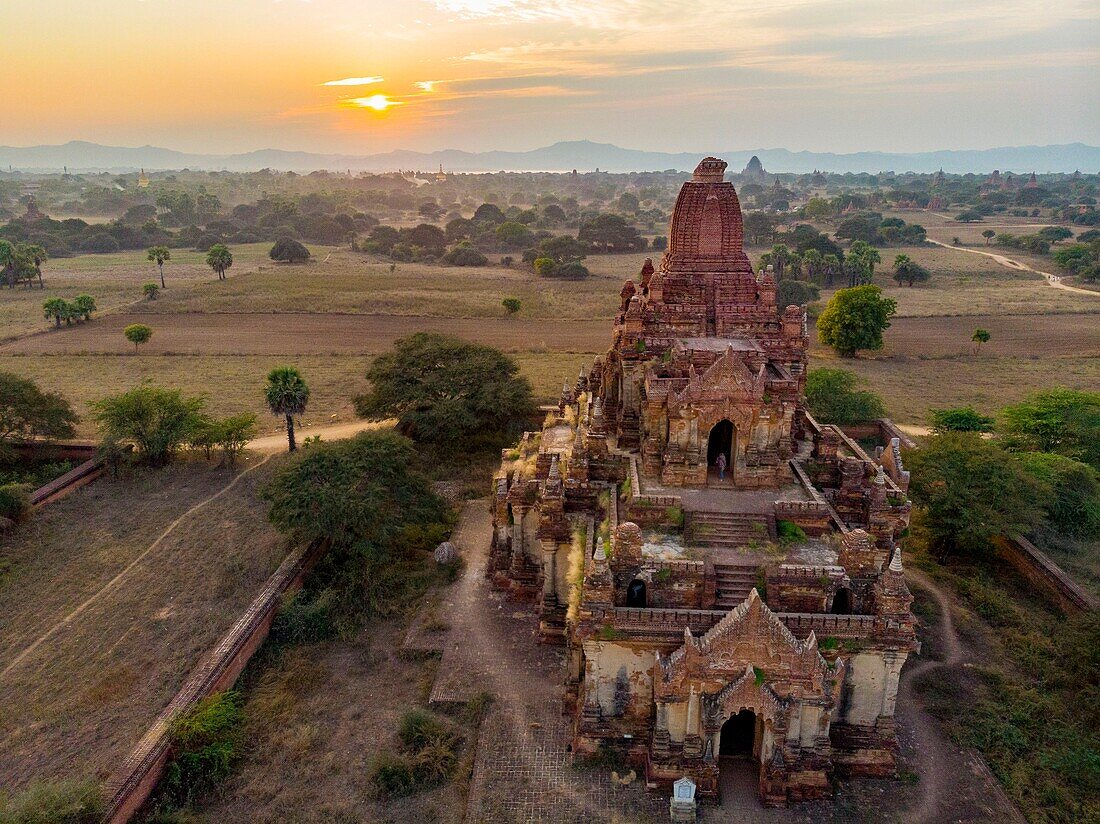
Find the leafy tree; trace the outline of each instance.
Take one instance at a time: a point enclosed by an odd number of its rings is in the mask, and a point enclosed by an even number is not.
[[[233,264],[233,257],[228,247],[220,242],[211,246],[206,256],[206,263],[218,274],[219,278],[223,280],[226,278],[225,273]]]
[[[164,263],[172,258],[169,248],[163,245],[156,245],[149,248],[147,252],[147,260],[156,263],[160,274],[161,288],[166,288],[163,270]]]
[[[968,223],[983,221],[983,215],[979,212],[975,210],[965,210],[956,215],[954,219],[959,222]]]
[[[6,280],[10,288],[14,288],[15,282],[15,273],[17,262],[17,254],[15,245],[4,238],[0,238],[0,264]]]
[[[230,466],[234,466],[238,456],[256,435],[258,430],[257,417],[254,413],[240,413],[216,422],[217,443],[221,448]]]
[[[40,390],[34,382],[11,373],[0,371],[0,456],[2,456],[11,442],[40,438],[52,439],[73,437],[75,433],[74,426],[79,419],[67,401],[60,395]]]
[[[587,256],[588,247],[575,237],[568,235],[559,235],[542,240],[538,245],[539,257],[549,258],[559,264],[583,260]]]
[[[445,503],[432,492],[428,479],[413,468],[418,457],[411,441],[392,431],[362,432],[354,438],[315,446],[277,472],[261,494],[270,503],[269,518],[278,529],[292,536],[296,542],[329,541],[332,546],[311,578],[325,582],[329,597],[346,614],[368,612],[373,600],[384,601],[384,608],[393,609],[396,595],[407,585],[407,566],[400,566],[400,561],[435,545],[443,536],[450,516]],[[315,603],[325,608],[324,591]]]
[[[1038,235],[1053,244],[1074,237],[1073,232],[1068,228],[1060,226],[1048,226],[1039,230]]]
[[[461,443],[495,443],[504,437],[513,435],[532,412],[531,388],[513,360],[496,349],[437,334],[418,333],[397,341],[392,351],[377,358],[366,373],[373,389],[354,400],[359,416],[372,419],[398,418],[398,431],[418,441],[440,447]]]
[[[777,286],[777,304],[780,312],[790,305],[797,305],[801,306],[819,299],[820,295],[818,287],[812,283],[798,280],[788,279],[779,282]]]
[[[565,221],[567,216],[562,207],[554,202],[543,207],[542,212],[543,220],[550,225],[556,225]]]
[[[606,252],[638,251],[645,248],[645,238],[641,237],[637,229],[629,224],[621,215],[602,214],[581,224],[577,239],[593,248]]]
[[[508,297],[502,300],[502,305],[507,311],[509,316],[513,315],[519,312],[521,308],[521,301],[517,298]]]
[[[61,298],[53,297],[45,301],[43,305],[44,317],[55,322],[56,328],[60,328],[62,321],[67,320],[71,317],[71,308],[69,303]]]
[[[95,299],[91,296],[86,294],[81,294],[76,297],[72,304],[73,313],[80,316],[85,320],[90,320],[91,315],[97,308]]]
[[[893,277],[900,284],[906,281],[911,288],[915,282],[927,282],[931,276],[929,270],[914,261],[908,255],[900,254],[895,259],[894,264],[895,272]]]
[[[832,287],[837,276],[843,272],[843,265],[841,256],[834,254],[824,254],[822,260],[822,268],[824,284],[827,288]]]
[[[161,287],[156,282],[150,282],[143,285],[142,289],[143,295],[148,301],[154,301],[158,299],[158,294]]]
[[[135,346],[135,353],[137,353],[139,346],[147,342],[151,339],[153,332],[152,328],[144,324],[132,324],[125,327],[124,333],[125,338]]]
[[[836,291],[816,323],[821,342],[834,348],[841,357],[855,357],[859,350],[877,350],[883,347],[883,333],[890,325],[889,319],[896,313],[897,303],[892,299],[883,297],[879,286],[865,285]]]
[[[539,257],[534,262],[534,267],[537,274],[541,277],[548,277],[552,276],[553,272],[557,265],[553,259],[548,257]]]
[[[806,394],[807,405],[812,415],[821,422],[844,425],[866,422],[886,416],[884,401],[872,392],[857,389],[860,379],[854,374],[845,370],[828,368],[812,369],[807,375]]]
[[[1061,388],[1055,388],[1034,393],[1020,403],[1002,408],[998,429],[1004,433],[1007,442],[1015,448],[1060,454],[1087,463],[1100,471],[1100,393]]]
[[[445,264],[463,267],[468,266],[483,266],[488,263],[488,259],[483,253],[472,247],[469,241],[461,241],[446,253],[442,259]]]
[[[767,212],[753,211],[744,215],[743,228],[746,241],[751,244],[756,245],[772,242],[775,236],[777,223],[777,218]]]
[[[994,425],[994,418],[984,416],[971,407],[933,410],[931,414],[932,427],[935,432],[940,433],[948,431],[983,432],[992,432]]]
[[[273,414],[284,416],[285,420],[289,449],[292,453],[297,448],[294,429],[294,417],[304,414],[310,395],[309,389],[298,369],[290,366],[272,368],[268,375],[265,395],[266,401]]]
[[[1039,503],[1050,491],[1049,487],[1034,479],[1011,453],[973,432],[946,432],[929,437],[922,448],[908,452],[906,461],[912,476],[909,493],[921,510],[922,520],[930,535],[931,550],[941,561],[954,554],[981,554],[988,551],[990,539],[996,536],[1028,531],[1041,521],[1044,513]]]
[[[96,419],[105,438],[115,441],[132,442],[136,445],[144,460],[154,465],[161,465],[168,462],[181,445],[188,441],[195,427],[202,423],[203,398],[186,398],[177,390],[171,390],[144,384],[127,392],[92,403]]]
[[[476,210],[473,216],[474,221],[497,225],[505,222],[505,216],[499,207],[491,203],[482,203]]]
[[[995,236],[996,232],[990,229],[985,229],[981,234],[986,241],[985,245],[988,246],[991,239]]]
[[[1042,503],[1047,519],[1060,533],[1084,540],[1090,540],[1100,537],[1100,474],[1089,465],[1058,454],[1039,452],[1027,452],[1019,455],[1019,459],[1024,469],[1042,484],[1051,490],[1051,494],[1043,496]]]
[[[837,227],[835,234],[837,238],[853,240],[853,244],[859,242],[869,245],[881,242],[882,238],[879,232],[879,228],[881,221],[881,214],[871,212],[852,216],[842,221]]]
[[[302,243],[291,238],[284,237],[277,240],[269,252],[269,257],[273,260],[282,262],[299,263],[307,261],[310,257],[310,252]]]
[[[976,344],[975,353],[980,352],[980,348],[983,343],[988,343],[991,339],[991,333],[987,330],[979,328],[976,328],[970,340]]]

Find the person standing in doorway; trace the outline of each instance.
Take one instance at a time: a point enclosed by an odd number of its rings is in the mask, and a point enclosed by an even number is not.
[[[724,480],[724,475],[727,464],[727,462],[725,454],[720,452],[716,459],[716,466],[718,470],[719,480]]]

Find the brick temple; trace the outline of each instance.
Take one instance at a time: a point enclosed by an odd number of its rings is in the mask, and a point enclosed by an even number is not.
[[[666,789],[684,775],[695,780],[701,800],[715,802],[748,771],[764,804],[774,806],[830,796],[833,776],[890,776],[896,774],[894,712],[900,672],[908,655],[918,649],[899,541],[909,522],[908,477],[889,421],[878,423],[878,445],[865,447],[839,428],[815,422],[804,405],[808,342],[805,309],[793,305],[779,312],[772,275],[755,272],[744,251],[741,208],[723,161],[706,157],[682,188],[672,215],[667,253],[656,269],[648,259],[637,278],[624,284],[609,351],[564,389],[539,432],[527,432],[515,449],[505,451],[494,487],[494,535],[489,573],[495,584],[538,605],[541,641],[567,647],[566,709],[573,715],[573,750],[579,756],[613,749],[641,769],[649,786]]]

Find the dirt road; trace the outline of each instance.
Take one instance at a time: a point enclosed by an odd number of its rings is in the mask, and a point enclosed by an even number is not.
[[[1096,298],[1100,298],[1100,292],[1070,286],[1062,283],[1062,277],[1051,273],[1032,268],[1020,262],[1000,254],[962,247],[929,238],[927,238],[928,242],[946,248],[989,257],[1005,267],[1021,271],[1029,271],[1043,276],[1048,285],[1063,290]]]
[[[296,429],[296,437],[299,444],[306,438],[320,437],[322,441],[338,440],[352,437],[362,431],[391,427],[394,421],[379,422],[375,421],[358,420],[350,422]],[[288,441],[285,432],[276,434],[262,436],[248,442],[248,449],[266,454],[283,452],[288,449]]]

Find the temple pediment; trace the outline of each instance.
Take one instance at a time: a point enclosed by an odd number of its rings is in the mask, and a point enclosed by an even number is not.
[[[727,347],[721,356],[709,367],[700,374],[693,374],[685,388],[676,395],[674,405],[679,406],[729,400],[729,399],[758,400],[763,398],[765,383],[765,368],[763,364],[757,373],[752,372],[732,345]]]
[[[727,686],[743,680],[748,672],[754,673],[753,686],[758,687],[765,681],[782,685],[785,692],[796,686],[803,692],[823,694],[828,666],[818,650],[816,638],[812,631],[803,642],[798,640],[775,613],[771,611],[753,588],[745,600],[702,636],[696,637],[686,628],[684,644],[666,658],[659,659],[660,691],[678,692],[687,684],[699,685],[703,692],[712,692],[708,684]]]

